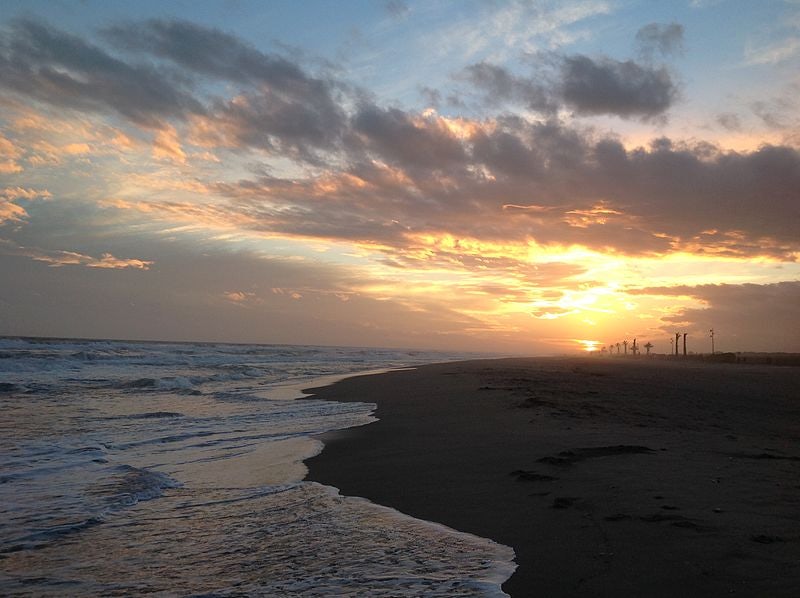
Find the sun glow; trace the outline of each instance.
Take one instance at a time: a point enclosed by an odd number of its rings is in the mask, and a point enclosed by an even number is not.
[[[598,347],[600,346],[600,342],[594,340],[574,339],[580,346],[583,351],[588,352],[593,352],[598,351]]]

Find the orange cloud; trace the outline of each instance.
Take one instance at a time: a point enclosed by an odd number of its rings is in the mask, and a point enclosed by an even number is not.
[[[86,143],[71,143],[66,145],[61,148],[64,153],[70,155],[81,155],[89,153],[92,151],[91,147]]]
[[[237,291],[228,291],[223,293],[223,297],[230,302],[243,307],[255,305],[261,305],[265,302],[253,292]]]
[[[0,196],[4,197],[10,200],[14,200],[20,198],[30,200],[38,198],[48,199],[52,198],[52,194],[47,190],[39,190],[30,188],[14,187],[8,187],[0,191]]]
[[[30,201],[39,198],[48,199],[52,197],[49,191],[45,190],[40,190],[18,187],[8,187],[0,191],[0,223],[7,222],[17,222],[28,216],[27,211],[21,206],[14,202],[21,199]]]
[[[19,221],[26,217],[27,213],[23,208],[12,202],[4,200],[0,197],[0,224],[11,221],[12,222]]]
[[[168,160],[180,164],[185,164],[186,160],[186,154],[180,143],[176,129],[170,125],[157,131],[154,139],[152,152],[154,158]]]
[[[0,239],[0,252],[10,255],[15,255],[27,257],[35,261],[43,262],[55,267],[71,265],[79,265],[91,268],[110,269],[129,269],[148,270],[154,262],[135,259],[118,258],[109,253],[104,253],[98,258],[76,252],[60,250],[48,250],[32,247],[25,247],[17,245],[9,241]]]
[[[12,142],[2,135],[0,133],[0,173],[5,174],[11,174],[23,171],[23,169],[17,161],[21,156],[21,152]]]

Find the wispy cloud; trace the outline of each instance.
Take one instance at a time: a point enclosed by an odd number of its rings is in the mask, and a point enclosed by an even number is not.
[[[104,253],[97,257],[82,254],[70,251],[39,249],[41,248],[19,246],[8,240],[0,239],[0,253],[26,257],[36,261],[43,262],[55,267],[78,265],[90,268],[111,269],[126,269],[147,270],[154,262],[141,260],[133,258],[118,258],[109,253]]]
[[[24,207],[15,202],[20,199],[30,201],[36,199],[48,199],[53,196],[49,191],[18,187],[8,187],[0,191],[0,225],[6,222],[19,222],[28,216],[28,214]]]
[[[0,133],[0,174],[10,174],[20,172],[24,169],[20,164],[19,160],[22,155],[21,150]]]
[[[657,55],[667,57],[682,53],[683,48],[684,28],[682,24],[672,22],[667,24],[651,23],[639,29],[635,37],[637,49],[641,58],[651,62]]]
[[[761,45],[756,45],[752,43],[748,43],[745,48],[745,65],[752,65],[778,64],[796,56],[800,53],[800,37],[794,36],[791,36],[769,43]]]

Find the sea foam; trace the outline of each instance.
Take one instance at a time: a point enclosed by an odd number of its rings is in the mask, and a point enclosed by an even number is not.
[[[323,448],[315,437],[323,432],[371,423],[374,404],[321,401],[300,395],[299,388],[318,386],[352,373],[472,356],[370,349],[244,345],[0,339],[0,374],[4,379],[0,400],[4,416],[0,429],[0,544],[4,564],[0,585],[1,594],[72,595],[154,592],[169,594],[438,596],[501,595],[500,584],[513,572],[513,551],[490,541],[412,518],[361,499],[341,496],[336,489],[305,481],[303,461]]]

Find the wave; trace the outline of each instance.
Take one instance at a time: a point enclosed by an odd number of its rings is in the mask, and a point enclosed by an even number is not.
[[[186,416],[183,414],[178,412],[162,411],[157,411],[155,412],[149,412],[118,416],[110,417],[105,419],[116,419],[139,420],[173,418],[181,418]]]
[[[161,497],[166,489],[182,487],[182,483],[163,473],[151,470],[138,468],[128,465],[120,465],[115,468],[117,475],[113,477],[111,482],[104,484],[100,487],[95,489],[94,492],[103,495],[109,507],[114,508],[134,505],[143,500],[149,500]]]
[[[104,518],[96,516],[81,520],[52,526],[36,531],[27,535],[13,540],[6,546],[0,547],[0,554],[6,554],[26,550],[43,548],[53,541],[67,535],[73,534],[95,526],[104,522]]]
[[[202,382],[204,380],[193,377],[192,378],[181,376],[168,376],[170,377],[158,378],[145,377],[121,381],[113,384],[113,388],[124,389],[152,389],[162,391],[190,391],[195,390],[195,385]]]
[[[93,509],[88,504],[85,508],[90,512],[78,513],[51,514],[55,523],[42,526],[26,534],[2,543],[0,554],[42,548],[67,535],[71,535],[103,523],[113,513],[141,502],[161,497],[165,490],[183,486],[180,482],[163,473],[151,470],[138,468],[128,465],[120,465],[112,468],[110,478],[104,483],[95,485],[88,493],[100,499]],[[82,447],[72,452],[89,452],[98,449],[95,447]]]

